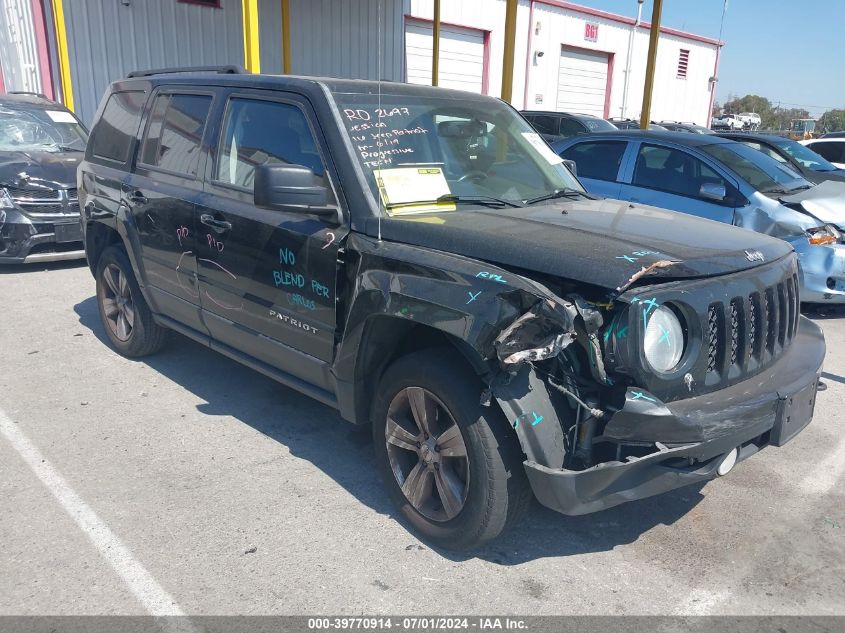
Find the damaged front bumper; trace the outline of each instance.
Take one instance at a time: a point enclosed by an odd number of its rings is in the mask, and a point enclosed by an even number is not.
[[[817,386],[825,351],[824,339],[820,329],[806,318],[801,318],[799,329],[792,346],[773,366],[749,379],[714,393],[664,404],[647,391],[629,389],[625,405],[610,417],[600,440],[629,445],[639,442],[652,450],[643,456],[604,462],[585,470],[568,470],[555,460],[563,444],[550,410],[543,403],[545,391],[531,369],[525,373],[522,386],[518,375],[513,388],[519,391],[526,387],[531,396],[520,398],[519,403],[497,396],[505,411],[522,423],[515,426],[527,456],[524,466],[535,495],[542,504],[567,515],[587,514],[713,478],[723,457],[734,449],[738,448],[738,462],[768,445],[780,446],[800,432],[812,419]],[[506,390],[499,390],[507,399]]]
[[[808,303],[831,303],[836,304],[845,303],[845,244],[811,245],[806,238],[802,237],[791,242],[799,256],[801,281],[801,301]]]
[[[81,228],[78,216],[31,218],[15,209],[0,210],[0,264],[13,264],[68,260],[84,258],[85,254],[82,242]]]

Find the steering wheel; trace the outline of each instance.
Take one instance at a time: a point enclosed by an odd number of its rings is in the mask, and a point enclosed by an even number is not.
[[[486,173],[480,170],[471,170],[461,176],[457,180],[457,182],[463,182],[467,180],[479,180],[487,177]]]

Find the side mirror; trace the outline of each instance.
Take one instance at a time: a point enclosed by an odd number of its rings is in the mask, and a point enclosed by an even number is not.
[[[727,192],[725,187],[723,184],[709,183],[705,183],[700,186],[699,196],[705,199],[720,202],[724,201],[727,196]]]
[[[254,177],[254,204],[259,207],[316,216],[336,224],[340,224],[339,208],[328,205],[328,190],[309,168],[301,165],[278,164],[256,166]]]
[[[572,174],[577,177],[577,166],[575,161],[570,159],[563,159],[563,163]]]

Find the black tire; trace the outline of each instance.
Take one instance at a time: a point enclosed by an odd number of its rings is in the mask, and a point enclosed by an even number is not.
[[[101,320],[112,347],[122,355],[133,358],[149,355],[159,351],[166,342],[168,330],[155,322],[136,280],[126,253],[121,246],[111,246],[102,253],[97,264],[96,281],[96,297]]]
[[[523,457],[517,440],[495,402],[487,406],[480,405],[481,383],[447,347],[409,354],[397,360],[384,373],[373,405],[373,433],[377,464],[391,497],[402,515],[425,540],[446,549],[465,550],[479,547],[499,537],[515,525],[529,506],[532,495],[522,463]],[[435,419],[444,418],[443,411],[451,417],[445,424],[458,426],[467,459],[440,452],[440,457],[453,460],[438,464],[438,471],[445,473],[447,466],[457,460],[461,470],[467,473],[463,488],[463,505],[456,515],[449,517],[445,506],[439,492],[432,496],[433,504],[419,509],[404,493],[394,467],[403,470],[396,457],[398,449],[387,441],[388,415],[393,402],[391,429],[395,429],[397,420],[402,419],[400,426],[417,430],[407,422],[408,409],[401,404],[409,387],[414,394],[420,389],[434,396]],[[416,455],[408,446],[399,447],[411,464],[415,458],[419,467],[430,468],[431,454],[422,455],[418,442]],[[433,472],[431,489],[437,491],[441,482]],[[406,484],[413,478],[409,471],[403,479]],[[439,511],[440,518],[432,518]]]

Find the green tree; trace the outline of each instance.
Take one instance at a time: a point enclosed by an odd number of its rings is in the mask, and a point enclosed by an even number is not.
[[[816,130],[817,133],[822,133],[840,131],[845,130],[845,109],[833,109],[825,112],[819,119],[817,123]]]
[[[725,102],[723,108],[726,113],[737,114],[743,112],[755,112],[762,116],[772,110],[772,104],[767,98],[756,95],[747,95],[743,97],[731,99]]]

